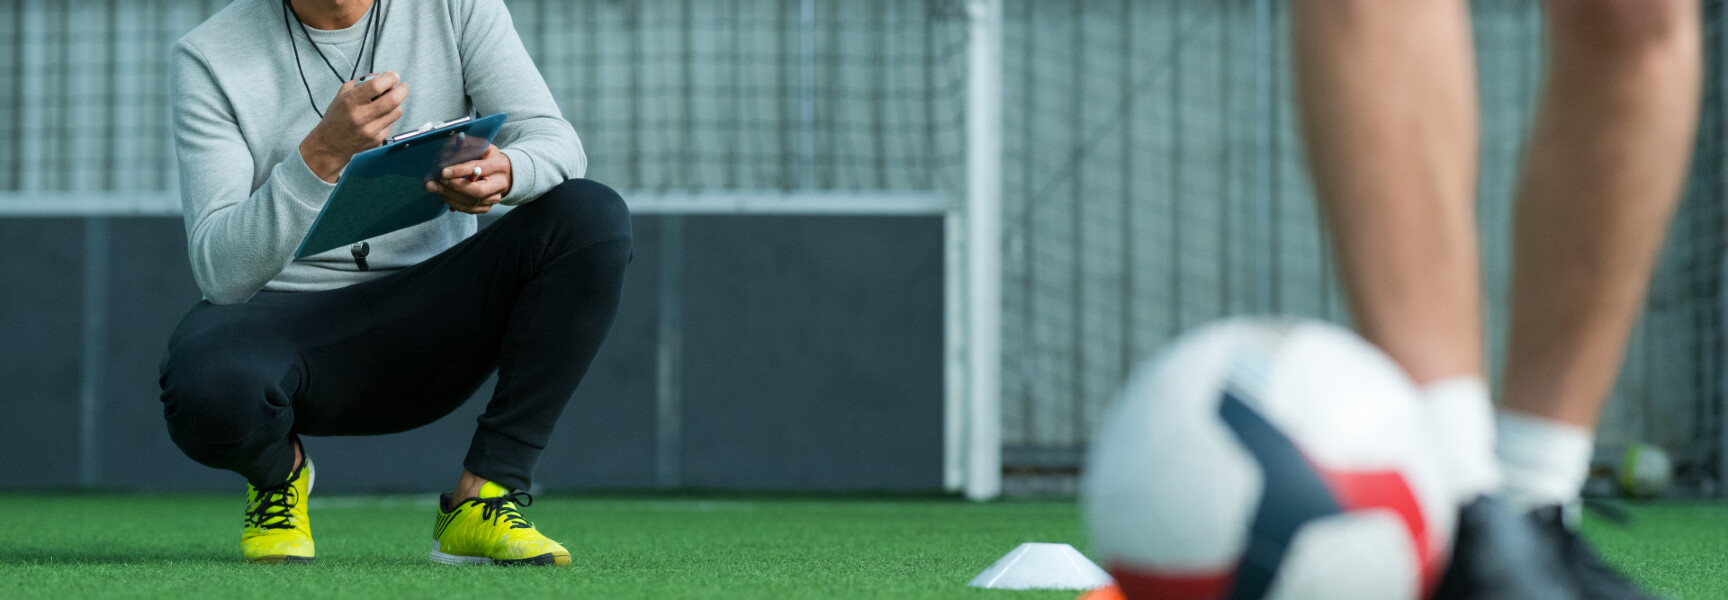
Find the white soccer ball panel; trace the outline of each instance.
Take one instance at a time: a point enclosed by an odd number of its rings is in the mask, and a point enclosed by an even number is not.
[[[1106,562],[1180,570],[1217,570],[1233,565],[1246,543],[1246,524],[1251,518],[1261,491],[1258,467],[1217,418],[1214,396],[1223,381],[1237,341],[1228,336],[1213,336],[1139,369],[1116,404],[1106,413],[1102,432],[1095,437],[1082,482],[1082,494],[1095,549]]]
[[[1402,475],[1416,499],[1427,527],[1431,556],[1445,556],[1456,517],[1442,462],[1448,449],[1434,447],[1434,438],[1420,408],[1420,392],[1392,359],[1348,330],[1326,323],[1305,322],[1292,330],[1278,350],[1262,410],[1313,462],[1329,470],[1362,471],[1396,471]]]
[[[1152,362],[1137,369],[1094,437],[1082,483],[1082,500],[1095,549],[1105,564],[1158,573],[1226,573],[1242,561],[1265,483],[1260,463],[1218,413],[1227,389],[1290,441],[1308,462],[1331,477],[1366,472],[1396,472],[1409,484],[1427,529],[1430,556],[1445,557],[1455,515],[1421,416],[1417,390],[1391,360],[1347,330],[1323,323],[1238,318],[1216,323],[1182,336]],[[1290,598],[1332,589],[1344,594],[1323,597],[1394,597],[1418,588],[1420,567],[1409,530],[1391,510],[1372,510],[1313,519],[1297,532],[1292,554],[1280,567]],[[1373,565],[1386,562],[1369,577],[1335,565]],[[1342,559],[1324,554],[1329,547],[1345,548]]]
[[[1420,573],[1417,557],[1403,523],[1395,514],[1382,511],[1366,511],[1316,519],[1302,528],[1293,539],[1266,598],[1277,600],[1413,600],[1420,595]]]

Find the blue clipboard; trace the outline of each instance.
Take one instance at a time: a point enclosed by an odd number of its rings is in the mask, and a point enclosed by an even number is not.
[[[440,179],[442,168],[480,158],[492,143],[506,119],[505,112],[484,117],[453,122],[424,132],[404,134],[384,145],[355,155],[350,161],[312,226],[293,256],[298,259],[346,246],[432,220],[448,211],[442,196],[424,190],[424,183]]]

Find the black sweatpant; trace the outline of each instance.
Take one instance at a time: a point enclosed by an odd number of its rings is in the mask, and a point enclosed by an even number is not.
[[[581,381],[613,323],[633,242],[628,208],[613,190],[589,180],[572,180],[515,209],[475,235],[420,264],[374,280],[334,290],[309,293],[261,293],[242,305],[195,305],[173,333],[159,379],[170,437],[189,457],[208,466],[235,471],[259,487],[284,482],[293,464],[295,436],[374,435],[412,430],[443,417],[465,402],[495,369],[500,378],[474,433],[464,464],[470,472],[508,487],[527,490],[537,461],[565,405]]]

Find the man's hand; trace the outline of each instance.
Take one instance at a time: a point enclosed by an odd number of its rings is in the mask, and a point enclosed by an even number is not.
[[[323,181],[334,183],[354,154],[380,146],[393,125],[402,115],[401,104],[408,94],[408,86],[399,84],[399,77],[393,72],[387,72],[357,85],[352,81],[343,84],[327,109],[322,120],[300,144],[300,152],[308,167]]]
[[[452,210],[476,215],[488,213],[512,188],[511,160],[494,145],[489,147],[484,155],[479,159],[445,168],[442,172],[440,181],[426,183],[426,191],[440,194]]]

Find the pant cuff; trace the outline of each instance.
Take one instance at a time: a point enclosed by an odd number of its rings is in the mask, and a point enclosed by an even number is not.
[[[261,488],[272,487],[286,482],[294,471],[295,447],[298,442],[295,436],[291,435],[285,440],[269,445],[258,456],[248,471],[242,473],[253,487]]]
[[[533,470],[543,449],[531,446],[482,426],[476,430],[463,465],[471,473],[514,490],[526,490],[530,488]]]

